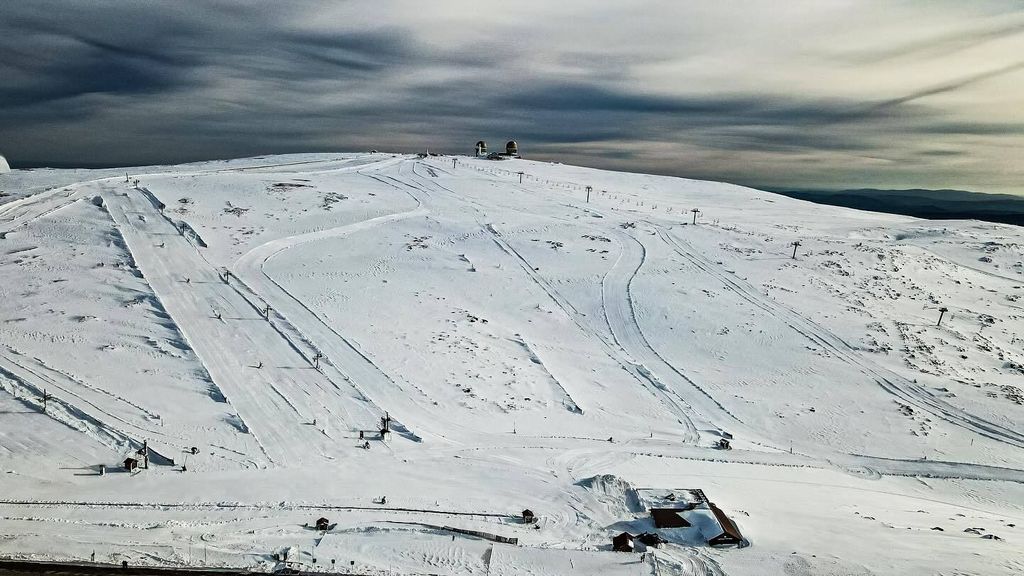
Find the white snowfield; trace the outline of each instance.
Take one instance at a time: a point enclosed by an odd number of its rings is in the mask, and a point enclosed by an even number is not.
[[[692,575],[1021,574],[1024,560],[1024,229],[972,221],[927,221],[816,205],[733,185],[512,160],[367,154],[305,154],[127,170],[15,170],[0,177],[0,557],[143,564],[242,567],[269,572],[282,549],[307,570],[369,574]],[[644,554],[610,552],[613,535],[656,531],[637,489],[699,489],[735,522],[749,547],[711,548],[701,541],[718,525],[707,513],[693,530],[659,529],[669,543]],[[121,464],[146,442],[152,451],[148,469],[128,473]],[[312,528],[320,516],[333,525],[327,533]],[[535,525],[520,521],[524,508],[538,515]],[[380,437],[381,417],[390,418],[390,434]],[[731,436],[731,451],[713,447]]]

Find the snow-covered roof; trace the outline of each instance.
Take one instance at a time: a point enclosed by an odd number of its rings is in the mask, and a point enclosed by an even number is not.
[[[640,488],[636,491],[641,504],[648,510],[655,509],[689,509],[704,502],[701,496],[702,492],[694,489],[670,489]]]

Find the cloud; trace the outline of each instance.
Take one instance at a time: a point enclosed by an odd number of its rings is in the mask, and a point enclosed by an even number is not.
[[[969,75],[911,92],[905,95],[880,102],[864,109],[864,113],[870,113],[885,109],[894,107],[927,97],[956,91],[990,79],[1018,72],[1024,69],[1024,59],[1001,67]]]
[[[156,60],[143,54],[94,43],[85,43],[73,38],[62,38],[60,57],[37,67],[16,61],[5,64],[5,77],[20,76],[22,81],[0,83],[0,105],[7,107],[44,104],[54,101],[92,93],[151,94],[186,88],[193,83],[184,69],[174,63]]]
[[[896,42],[888,46],[875,46],[867,47],[842,57],[847,62],[861,64],[877,63],[887,60],[905,58],[936,58],[971,49],[983,44],[1024,34],[1024,19],[1015,19],[1008,22],[995,22],[984,26],[931,35],[925,38],[907,42]]]
[[[1024,172],[1004,151],[1024,144],[1024,94],[1006,88],[1024,65],[1024,18],[999,2],[915,4],[869,0],[855,8],[842,1],[802,4],[643,1],[639,4],[595,6],[592,2],[524,0],[512,6],[437,4],[430,7],[310,0],[254,6],[238,0],[199,0],[187,2],[37,1],[6,5],[0,28],[0,144],[12,161],[107,164],[163,163],[264,153],[363,148],[464,151],[478,139],[518,139],[528,155],[600,166],[789,186],[855,187],[883,183],[892,187],[935,186],[1024,191]],[[969,158],[954,171],[946,162]]]

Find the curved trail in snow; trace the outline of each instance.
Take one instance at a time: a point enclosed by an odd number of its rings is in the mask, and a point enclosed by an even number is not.
[[[119,175],[104,177],[58,186],[0,205],[0,224],[4,229],[0,231],[0,237],[51,213],[73,202],[89,195],[84,188],[104,183],[124,182]],[[356,170],[380,163],[391,161],[393,159],[377,160],[361,163],[365,156],[357,156],[353,158],[332,158],[320,160],[280,163],[232,168],[213,168],[205,170],[149,172],[132,175],[136,178],[175,176],[200,176],[228,172],[242,172],[301,165],[321,164],[342,161],[350,164],[359,163],[352,166],[344,166],[327,171],[337,171]]]
[[[634,310],[630,285],[637,272],[646,260],[642,243],[629,236],[610,229],[589,225],[593,230],[620,236],[620,254],[615,263],[602,280],[602,313],[611,338],[599,333],[589,326],[581,312],[539,273],[529,261],[507,241],[491,223],[483,226],[503,251],[515,258],[526,273],[585,334],[600,344],[607,354],[651,393],[661,399],[684,427],[683,439],[685,443],[697,443],[701,437],[693,419],[700,418],[705,424],[722,432],[722,427],[714,422],[722,417],[738,422],[735,416],[680,370],[666,360],[650,345],[639,326]],[[687,398],[682,394],[682,390],[694,390],[699,393]],[[529,189],[519,186],[522,190],[532,193]]]
[[[931,395],[925,389],[890,371],[876,367],[857,356],[853,347],[823,327],[779,303],[765,300],[756,290],[717,268],[691,248],[682,245],[659,224],[647,221],[656,228],[661,239],[700,270],[717,279],[748,301],[787,323],[790,327],[817,344],[825,347],[845,361],[857,366],[888,392],[952,424],[963,427],[983,436],[1018,447],[1024,447],[1024,434],[967,413]],[[712,405],[708,413],[723,412],[734,418],[722,405],[669,363],[647,342],[636,320],[629,289],[632,279],[643,264],[643,245],[633,237],[615,229],[616,236],[629,238],[623,242],[623,253],[613,269],[608,272],[603,289],[605,315],[617,343],[636,357],[644,358],[644,364],[662,368],[655,373],[681,377],[689,385],[695,386]],[[630,241],[637,245],[631,247],[640,253],[627,257]],[[596,212],[592,208],[568,204],[577,209]],[[625,298],[609,299],[609,295],[625,294]],[[524,260],[524,266],[531,272],[533,267]],[[519,189],[533,193],[529,188],[519,185]],[[608,290],[609,277],[615,287]],[[821,456],[832,458],[826,450]],[[843,459],[841,455],[834,455],[838,459]]]
[[[620,256],[602,280],[603,309],[606,321],[616,343],[634,358],[643,374],[656,386],[663,389],[667,386],[679,396],[682,390],[695,390],[699,394],[680,399],[695,412],[707,420],[707,424],[723,432],[723,426],[714,423],[712,417],[724,415],[736,422],[741,421],[685,373],[664,358],[648,341],[641,328],[636,315],[632,293],[632,283],[636,275],[646,262],[646,250],[640,242],[630,235],[623,233],[618,235],[622,241]]]
[[[700,270],[717,279],[729,289],[753,305],[780,319],[793,329],[816,344],[824,347],[843,361],[858,368],[887,392],[945,421],[996,441],[1024,448],[1024,434],[971,414],[951,405],[932,395],[925,389],[902,376],[860,357],[854,347],[826,328],[778,302],[767,299],[751,286],[738,278],[721,270],[707,260],[686,243],[674,236],[659,225],[650,223],[655,226],[659,235],[674,251]]]
[[[696,444],[699,440],[699,434],[691,418],[693,409],[674,393],[652,379],[650,372],[630,359],[622,349],[615,346],[611,339],[598,332],[588,325],[584,314],[577,309],[528,262],[503,236],[492,224],[484,223],[488,207],[476,201],[463,197],[429,177],[422,176],[415,168],[422,165],[447,173],[444,169],[417,162],[412,165],[412,182],[401,176],[385,175],[386,181],[425,193],[429,196],[428,185],[438,193],[444,194],[463,205],[468,204],[477,214],[477,222],[503,252],[514,259],[526,274],[582,332],[585,337],[597,343],[606,355],[653,395],[660,398],[670,412],[685,429],[682,435],[683,442]],[[568,390],[562,387],[569,400],[576,404]]]
[[[321,370],[337,385],[339,381],[355,389],[359,398],[364,400],[360,425],[367,429],[373,429],[377,420],[385,411],[378,402],[373,401],[367,389],[387,397],[389,410],[398,405],[398,422],[406,421],[402,412],[414,413],[409,404],[409,391],[383,371],[348,339],[266,272],[265,267],[269,261],[288,250],[309,242],[343,237],[387,223],[427,215],[428,211],[416,196],[409,193],[416,204],[412,209],[383,215],[338,227],[276,239],[256,247],[239,258],[232,267],[232,274],[242,280],[247,288],[270,305],[293,330],[307,340],[324,359]],[[356,168],[359,173],[367,175],[369,170],[378,170],[403,162],[405,157]],[[419,440],[418,436],[400,426],[394,431],[413,440]]]

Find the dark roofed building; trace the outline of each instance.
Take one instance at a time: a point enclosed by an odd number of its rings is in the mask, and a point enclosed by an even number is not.
[[[714,503],[709,503],[709,507],[720,525],[722,533],[717,536],[708,539],[708,544],[712,546],[721,545],[739,545],[743,543],[743,538],[736,524],[719,508]]]
[[[612,547],[614,551],[621,552],[633,552],[635,548],[634,540],[634,536],[626,532],[624,532],[612,538]]]
[[[666,542],[660,535],[656,533],[643,533],[635,538],[646,546],[651,547],[657,547],[662,543]]]
[[[675,509],[667,508],[658,508],[650,510],[656,528],[681,528],[690,527],[691,523],[686,520],[681,513],[685,510],[682,508]]]
[[[130,472],[134,471],[138,469],[139,463],[137,459],[132,458],[128,457],[130,458],[126,458],[123,464],[125,469]]]

